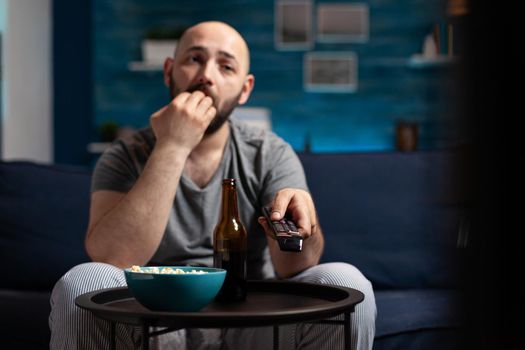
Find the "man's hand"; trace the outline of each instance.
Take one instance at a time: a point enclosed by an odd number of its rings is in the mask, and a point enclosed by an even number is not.
[[[183,92],[176,96],[169,104],[153,114],[150,119],[151,125],[157,140],[157,144],[160,145],[167,143],[176,145],[179,149],[184,149],[191,152],[201,140],[205,131],[215,116],[217,111],[213,105],[213,101],[211,97],[207,96],[201,91],[194,91],[193,93]]]
[[[317,215],[311,195],[306,191],[298,189],[283,189],[277,193],[272,203],[269,205],[272,209],[271,220],[281,220],[286,212],[291,216],[296,223],[298,229],[304,240],[302,252],[297,253],[293,252],[281,252],[272,230],[269,226],[264,217],[259,217],[259,222],[263,228],[267,236],[270,253],[274,267],[279,277],[286,278],[301,272],[315,265],[319,262],[324,247],[324,240],[322,232],[319,225]]]
[[[281,220],[287,212],[289,214],[297,225],[299,232],[306,241],[312,234],[316,234],[318,229],[317,216],[311,195],[306,191],[298,189],[283,189],[278,192],[270,206],[272,209],[271,220]]]

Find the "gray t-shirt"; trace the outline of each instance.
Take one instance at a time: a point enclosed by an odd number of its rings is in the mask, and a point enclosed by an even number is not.
[[[168,264],[172,265],[183,264],[213,266],[213,231],[219,219],[221,200],[222,179],[227,178],[235,178],[237,183],[238,203],[241,220],[248,233],[248,278],[255,279],[268,278],[274,276],[264,233],[257,221],[263,205],[270,203],[277,191],[283,188],[296,188],[308,190],[302,165],[292,148],[274,133],[250,126],[233,118],[229,121],[231,131],[221,163],[210,182],[202,189],[182,174],[169,218],[166,230],[159,246],[150,263],[157,265]],[[139,131],[130,139],[115,141],[109,149],[104,152],[98,161],[93,174],[92,191],[105,190],[128,192],[138,179],[155,144],[155,138],[151,127]]]

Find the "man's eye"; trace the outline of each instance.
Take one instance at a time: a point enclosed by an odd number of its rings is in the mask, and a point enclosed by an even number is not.
[[[201,60],[200,56],[191,56],[189,60],[191,62],[200,62]]]
[[[224,70],[233,72],[234,70],[233,66],[228,65],[224,65],[222,66]]]

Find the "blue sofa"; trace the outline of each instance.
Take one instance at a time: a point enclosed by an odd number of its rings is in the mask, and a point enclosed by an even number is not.
[[[378,310],[374,349],[458,349],[462,323],[458,284],[460,251],[457,238],[465,224],[464,212],[466,205],[459,181],[461,154],[454,152],[437,152],[338,154],[300,154],[327,241],[323,261],[346,261],[358,267],[373,282]],[[5,348],[48,349],[49,333],[47,322],[50,292],[56,280],[71,267],[88,260],[82,245],[87,224],[89,200],[90,170],[82,167],[38,164],[29,162],[0,162],[0,264],[3,268],[0,280],[0,337]]]

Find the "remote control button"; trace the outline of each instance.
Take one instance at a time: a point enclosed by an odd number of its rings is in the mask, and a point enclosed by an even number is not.
[[[281,223],[277,222],[274,222],[274,226],[276,230],[282,232],[282,231],[286,231],[286,230]]]
[[[288,221],[287,223],[289,227],[290,230],[293,231],[298,232],[298,230],[294,223],[292,221]]]

